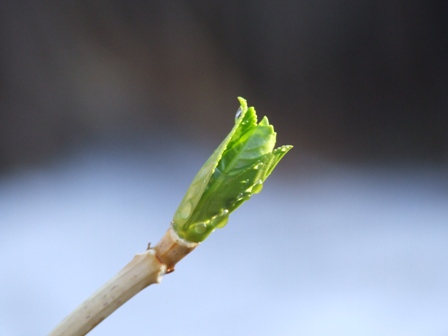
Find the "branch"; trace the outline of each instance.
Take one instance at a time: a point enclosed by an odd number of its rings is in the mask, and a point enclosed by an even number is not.
[[[179,238],[175,232],[170,228],[155,247],[135,256],[133,260],[79,306],[58,325],[48,336],[80,336],[85,335],[128,300],[145,288],[152,284],[160,283],[164,274],[172,272],[176,263],[195,248],[199,244],[195,243],[191,243]]]
[[[229,134],[199,171],[174,215],[171,226],[156,247],[136,256],[133,260],[108,282],[62,321],[49,335],[54,336],[81,336],[87,333],[129,299],[151,284],[159,283],[164,274],[172,272],[177,262],[189,253],[213,231],[226,225],[230,213],[255,194],[260,192],[266,179],[278,163],[293,146],[284,146],[274,149],[277,135],[265,116],[258,124],[254,107],[248,107],[244,98],[239,98],[241,106],[236,116],[235,125]]]

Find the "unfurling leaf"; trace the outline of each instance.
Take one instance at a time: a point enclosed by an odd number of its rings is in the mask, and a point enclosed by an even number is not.
[[[293,146],[284,146],[274,149],[276,141],[276,134],[265,116],[257,125],[257,117],[254,107],[247,107],[247,103],[243,98],[239,98],[241,106],[237,113],[233,129],[199,171],[194,179],[176,212],[173,219],[173,228],[180,237],[190,242],[201,242],[213,231],[226,225],[230,213],[255,194],[261,191],[264,182],[284,155],[290,150]]]

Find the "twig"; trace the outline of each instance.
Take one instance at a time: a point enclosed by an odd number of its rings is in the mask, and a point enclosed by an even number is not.
[[[176,263],[195,248],[199,244],[188,242],[179,238],[171,227],[154,249],[150,249],[141,254],[137,254],[125,267],[93,294],[83,303],[79,306],[58,325],[48,336],[81,336],[86,334],[123,304],[146,287],[152,284],[160,283],[164,274],[172,272]]]
[[[293,146],[284,146],[274,149],[277,135],[265,116],[258,124],[255,109],[248,106],[244,98],[239,98],[241,106],[236,115],[235,126],[199,171],[174,215],[172,225],[160,241],[152,250],[148,244],[148,250],[141,254],[137,254],[129,264],[60,323],[49,335],[54,336],[81,336],[87,333],[129,299],[151,284],[160,282],[163,275],[172,272],[177,262],[189,253],[213,231],[226,225],[230,213],[253,195],[260,192],[266,179],[278,163]]]

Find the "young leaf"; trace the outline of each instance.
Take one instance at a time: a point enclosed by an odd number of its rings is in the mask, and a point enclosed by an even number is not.
[[[264,182],[284,155],[290,150],[293,146],[284,146],[274,149],[276,141],[276,134],[273,127],[265,116],[257,125],[257,117],[254,107],[248,107],[246,101],[240,96],[239,100],[241,106],[237,113],[233,129],[198,172],[174,215],[173,222],[173,228],[180,237],[191,242],[201,242],[213,231],[226,225],[230,213],[255,194],[261,191]]]

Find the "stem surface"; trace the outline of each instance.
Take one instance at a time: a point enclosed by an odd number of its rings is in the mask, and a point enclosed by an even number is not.
[[[160,241],[155,247],[135,256],[126,266],[65,318],[54,330],[50,332],[49,336],[82,336],[86,334],[123,304],[135,295],[148,286],[160,282],[164,274],[172,272],[176,263],[198,246],[198,243],[191,243],[180,238],[171,227],[170,227]]]
[[[153,249],[136,255],[131,262],[93,294],[92,296],[79,306],[58,325],[48,336],[81,336],[86,334],[119,307],[140,291],[151,284],[159,283],[167,267],[160,262]]]

